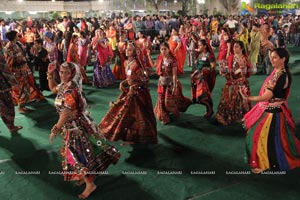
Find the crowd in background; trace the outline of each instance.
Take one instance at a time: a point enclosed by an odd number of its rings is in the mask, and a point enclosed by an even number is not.
[[[157,144],[156,117],[164,126],[172,121],[171,115],[178,117],[193,104],[203,104],[206,108],[203,118],[210,119],[214,116],[212,92],[215,88],[217,73],[226,79],[214,119],[222,125],[245,122],[247,129],[247,155],[254,174],[268,169],[277,170],[286,170],[299,167],[300,142],[294,135],[294,123],[286,103],[291,83],[291,76],[288,65],[289,55],[286,46],[300,46],[300,16],[291,15],[281,16],[184,16],[186,17],[149,15],[145,16],[125,16],[110,18],[90,18],[74,19],[68,15],[56,20],[31,20],[1,20],[0,28],[2,52],[1,61],[1,80],[7,84],[1,91],[1,116],[11,133],[19,130],[23,127],[14,125],[13,103],[18,106],[18,111],[24,115],[31,110],[24,105],[31,101],[39,101],[44,99],[42,92],[47,89],[57,94],[55,102],[60,118],[51,130],[50,141],[63,131],[66,162],[62,165],[71,171],[78,170],[73,165],[75,161],[86,170],[97,168],[104,169],[111,163],[116,163],[120,156],[115,147],[109,147],[110,154],[98,154],[108,161],[105,165],[98,160],[88,161],[68,160],[68,151],[74,151],[87,159],[96,155],[84,154],[79,149],[91,147],[93,141],[88,141],[87,133],[111,141],[124,140],[124,145],[141,144]],[[85,97],[82,84],[91,85],[97,88],[108,87],[114,84],[116,80],[121,80],[120,87],[121,93],[115,102],[111,102],[110,108],[97,127],[85,110]],[[248,78],[257,73],[269,75],[263,86],[259,96],[252,96]],[[185,74],[185,64],[191,68],[191,100],[183,95],[179,74]],[[92,177],[82,176],[66,176],[66,180],[77,180],[81,184],[86,183],[87,187],[79,198],[85,198],[96,189]],[[159,76],[157,90],[158,96],[154,109],[148,87],[149,79],[155,72]],[[91,79],[86,73],[87,67],[93,65],[93,75]],[[70,138],[75,135],[82,135],[75,144]],[[34,71],[38,71],[38,85],[33,77]],[[260,106],[251,106],[251,101],[261,102]],[[78,131],[80,127],[86,127],[83,131]],[[258,71],[259,64],[262,70]]]

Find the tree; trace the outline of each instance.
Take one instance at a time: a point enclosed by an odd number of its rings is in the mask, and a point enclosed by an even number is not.
[[[55,11],[55,12],[52,13],[50,17],[51,19],[55,19],[55,20],[59,18],[60,17],[59,13]]]
[[[220,2],[228,12],[230,14],[237,14],[239,11],[240,0],[220,0]]]
[[[157,13],[159,13],[160,7],[160,5],[166,0],[150,0],[151,3],[152,1],[153,6]]]

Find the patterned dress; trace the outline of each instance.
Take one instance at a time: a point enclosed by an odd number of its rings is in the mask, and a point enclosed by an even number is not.
[[[51,42],[45,41],[44,42],[43,47],[47,50],[48,54],[49,62],[52,63],[53,62],[57,63],[57,67],[55,71],[54,72],[54,79],[56,83],[60,83],[61,81],[60,82],[59,69],[59,65],[62,63],[58,63],[58,49],[56,43],[52,41]],[[66,55],[67,57],[67,54]]]
[[[222,35],[220,39],[220,44],[218,50],[218,55],[217,60],[218,62],[222,62],[222,61],[226,60],[226,58],[228,50],[228,43],[231,43],[230,39],[226,40],[224,40],[224,36]]]
[[[21,45],[22,44],[11,43],[13,42],[8,42],[6,46],[5,54],[5,58],[8,66],[10,70],[14,75],[17,82],[17,84],[12,86],[12,96],[14,103],[19,105],[23,105],[28,102],[36,100],[40,100],[44,99],[44,97],[40,91],[35,85],[35,83],[33,75],[26,62],[25,54],[19,45]]]
[[[261,89],[260,94],[261,96],[265,90],[271,90],[274,96],[267,102],[258,102],[244,117],[244,124],[247,129],[246,145],[247,161],[251,168],[259,168],[263,170],[268,170],[266,169],[286,171],[295,168],[300,167],[300,141],[295,135],[295,124],[290,110],[289,109],[286,101],[289,95],[288,77],[287,72],[283,69],[278,70],[276,68],[266,80]]]
[[[97,174],[93,172],[100,172],[106,170],[111,163],[116,164],[121,154],[112,146],[111,146],[101,138],[96,124],[85,109],[86,102],[82,95],[78,86],[73,80],[65,84],[63,83],[57,86],[58,93],[55,101],[55,105],[58,113],[66,112],[70,112],[71,114],[67,121],[64,124],[62,129],[63,141],[63,146],[61,149],[61,154],[63,158],[62,165],[65,181],[74,181],[79,180],[85,176],[86,172],[90,172],[90,174]]]
[[[146,38],[140,38],[135,41],[135,45],[141,50],[140,61],[142,62],[143,66],[145,66],[147,68],[152,68],[152,67],[149,61],[149,57],[147,53],[147,49],[151,49],[152,45],[151,47],[151,41]]]
[[[43,45],[44,47],[48,52],[48,54],[50,62],[52,62],[57,61],[58,57],[58,50],[55,42],[47,42],[45,41]]]
[[[107,87],[113,84],[115,81],[114,77],[110,68],[109,62],[110,62],[113,56],[113,53],[111,48],[106,38],[105,38],[100,41],[104,45],[99,44],[98,43],[96,52],[97,58],[94,64],[93,84],[93,86],[98,87]]]
[[[122,92],[116,102],[114,102],[112,106],[99,125],[100,132],[110,141],[122,140],[126,142],[141,144],[157,144],[157,138],[156,121],[153,110],[152,101],[148,87],[148,78],[145,74],[144,70],[135,58],[134,60],[125,63],[127,78],[119,84],[122,89]]]
[[[241,122],[244,115],[250,110],[251,106],[251,102],[243,99],[239,92],[240,87],[247,88],[248,96],[250,95],[250,88],[249,83],[247,78],[250,76],[249,70],[251,66],[247,58],[243,55],[241,59],[243,59],[245,63],[249,64],[244,66],[239,66],[237,61],[238,57],[231,55],[228,59],[228,63],[229,67],[227,72],[224,73],[226,80],[225,86],[223,88],[220,102],[217,111],[216,118],[218,122],[224,125],[228,125],[235,122]],[[236,73],[238,69],[241,72]]]
[[[212,91],[215,85],[216,76],[216,72],[215,69],[212,69],[210,63],[215,62],[215,58],[214,55],[208,52],[204,55],[201,55],[198,60],[197,63],[197,70],[192,74],[191,79],[192,88],[191,89],[192,93],[192,97],[193,103],[197,103],[205,105],[208,113],[213,109],[213,104],[211,96]]]
[[[11,95],[11,85],[16,84],[16,81],[7,66],[6,63],[4,56],[1,50],[0,55],[0,115],[5,125],[9,128],[14,126],[15,111]]]
[[[126,57],[126,50],[127,42],[119,42],[117,46],[118,51],[117,55],[116,62],[112,70],[113,75],[116,80],[124,80],[126,79],[125,68],[124,64]]]
[[[158,83],[158,90],[157,88],[158,96],[157,101],[154,110],[156,117],[165,124],[170,122],[170,118],[169,113],[171,113],[178,117],[180,114],[180,112],[185,112],[190,105],[192,104],[191,100],[183,96],[182,91],[182,87],[180,82],[178,79],[176,86],[175,93],[176,94],[172,95],[172,91],[174,87],[173,78],[173,68],[177,68],[177,62],[173,56],[169,56],[168,58],[164,59],[162,55],[160,55],[157,60],[157,73],[160,77]]]

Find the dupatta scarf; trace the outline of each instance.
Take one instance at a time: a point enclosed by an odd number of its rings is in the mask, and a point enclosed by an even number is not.
[[[250,129],[258,120],[263,114],[266,108],[268,107],[269,103],[270,102],[259,102],[247,113],[246,113],[243,119],[245,128],[248,129]],[[280,106],[286,118],[286,120],[293,133],[295,130],[295,123],[292,117],[292,114],[289,108],[288,107],[287,101],[285,100]],[[274,76],[277,71],[275,68],[272,73],[267,77],[262,86],[259,93],[259,96],[262,96],[264,92],[265,88],[265,87],[270,79]],[[287,90],[287,95],[286,99],[289,99],[288,98],[290,93],[290,89]]]

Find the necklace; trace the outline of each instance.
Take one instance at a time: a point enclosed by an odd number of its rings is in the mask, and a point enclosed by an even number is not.
[[[133,64],[135,60],[134,58],[129,58],[131,59],[128,59],[126,67],[126,71],[128,71],[131,67],[132,63]]]

